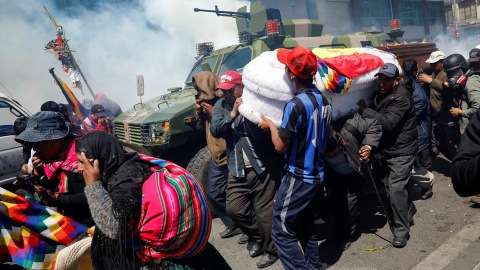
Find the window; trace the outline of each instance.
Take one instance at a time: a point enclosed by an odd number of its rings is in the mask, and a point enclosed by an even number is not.
[[[235,51],[230,52],[224,55],[224,56],[222,61],[224,61],[220,67],[218,74],[220,76],[227,71],[232,70],[238,71],[251,61],[252,53],[251,49],[248,46],[247,48]]]
[[[14,128],[13,130],[13,125],[16,119],[22,115],[21,113],[7,103],[2,101],[0,101],[0,136],[13,135],[15,135]]]
[[[476,10],[475,0],[465,0],[465,1],[458,3],[459,8],[458,13],[459,19],[462,21],[474,19],[477,17]]]
[[[388,27],[390,21],[392,17],[392,13],[391,9],[390,0],[360,0],[361,12],[361,20],[362,28],[365,29],[371,30],[372,28],[379,29],[383,27]]]
[[[422,2],[419,0],[417,1],[411,0],[407,1],[399,1],[399,10],[401,26],[422,26],[424,25],[423,20],[423,13]]]
[[[212,70],[215,68],[215,64],[217,60],[218,56],[219,55],[214,55],[216,56],[212,56],[204,58],[199,59],[194,65],[195,68],[191,71],[185,82],[186,84],[190,84],[192,81],[192,79],[193,75],[194,75],[202,71],[203,71],[202,66],[202,62],[206,61],[209,65]]]
[[[442,8],[443,4],[443,1],[427,1],[427,8],[428,12],[427,16],[428,24],[431,25],[442,25],[443,23],[442,17],[444,16]],[[452,25],[453,23],[453,13],[450,8],[450,10],[452,18]],[[447,20],[448,18],[448,11],[447,13]]]

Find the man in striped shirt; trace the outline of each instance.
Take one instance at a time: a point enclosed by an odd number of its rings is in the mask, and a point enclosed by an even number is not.
[[[295,85],[295,97],[286,104],[281,125],[278,130],[272,121],[262,116],[263,121],[258,126],[265,130],[270,130],[273,143],[278,153],[285,153],[286,161],[286,174],[283,178],[275,199],[273,209],[273,218],[272,237],[275,247],[285,269],[322,269],[314,223],[314,219],[319,203],[320,193],[323,188],[324,164],[320,156],[324,151],[330,128],[331,112],[331,107],[327,100],[313,84],[313,77],[317,69],[316,56],[307,48],[297,46],[293,50],[279,49],[277,56],[278,60],[286,65],[285,71],[289,81]]]

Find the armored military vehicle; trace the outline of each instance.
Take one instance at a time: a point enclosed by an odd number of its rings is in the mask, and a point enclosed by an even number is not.
[[[165,158],[184,166],[197,177],[201,184],[205,183],[210,159],[210,155],[206,147],[205,132],[197,123],[194,108],[194,99],[195,91],[192,86],[192,75],[202,71],[211,71],[219,76],[229,70],[241,71],[244,66],[263,52],[283,48],[291,49],[299,45],[307,47],[355,47],[374,46],[385,50],[389,44],[393,47],[401,47],[409,51],[405,45],[394,46],[403,33],[399,28],[395,28],[391,33],[371,32],[361,32],[342,36],[322,35],[323,25],[321,21],[308,19],[282,20],[279,9],[266,9],[259,0],[251,3],[249,13],[245,5],[236,12],[220,11],[216,6],[215,10],[207,10],[195,9],[194,12],[212,12],[219,16],[230,16],[236,18],[237,27],[239,38],[239,44],[215,50],[212,43],[197,44],[198,59],[193,66],[186,80],[183,89],[179,87],[168,89],[170,93],[153,99],[145,103],[140,103],[117,117],[114,122],[116,136],[128,147],[140,152]],[[426,57],[436,49],[433,43],[423,45],[415,44],[420,52],[419,56]]]

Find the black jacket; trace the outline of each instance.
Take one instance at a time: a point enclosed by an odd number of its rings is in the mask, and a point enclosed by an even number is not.
[[[381,123],[383,134],[378,148],[378,152],[381,158],[386,158],[398,156],[416,155],[418,150],[418,145],[417,136],[418,138],[416,116],[414,108],[414,103],[411,94],[406,88],[401,85],[396,85],[389,93],[385,94],[377,93],[371,108],[365,109],[362,115],[365,118],[375,118]]]
[[[458,195],[466,197],[467,196],[475,195],[480,193],[480,110],[477,110],[470,120],[461,139],[457,154],[452,162],[451,173],[451,178],[454,189]]]
[[[284,163],[283,157],[275,151],[270,134],[265,132],[252,122],[247,119],[243,116],[233,119],[231,117],[232,106],[226,102],[224,98],[220,98],[216,103],[214,107],[213,114],[211,122],[210,131],[213,137],[217,138],[224,137],[226,142],[226,146],[227,162],[230,173],[235,177],[245,177],[244,166],[242,149],[250,162],[253,169],[259,174],[263,173],[266,169],[272,166],[278,166],[279,170]],[[222,128],[227,125],[226,131]]]

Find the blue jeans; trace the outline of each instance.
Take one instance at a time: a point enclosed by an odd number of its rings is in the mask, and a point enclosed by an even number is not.
[[[323,185],[318,182],[311,184],[296,179],[288,172],[282,180],[273,205],[273,217],[272,236],[277,253],[285,269],[322,269],[317,239],[314,225],[315,215],[319,203],[320,195]],[[297,242],[300,242],[300,247]]]

